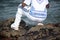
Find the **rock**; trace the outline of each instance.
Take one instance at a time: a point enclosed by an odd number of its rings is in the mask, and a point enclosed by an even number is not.
[[[36,26],[29,29],[28,33],[31,32],[38,31],[44,26],[37,26],[39,25]]]
[[[0,38],[0,40],[11,40],[11,38]]]
[[[4,23],[3,27],[10,27],[11,23],[15,22],[14,21],[14,18],[10,18],[10,19],[4,21],[3,23]]]
[[[18,31],[11,29],[10,25],[14,22],[14,18],[10,18],[10,19],[0,22],[0,39],[3,40],[60,40],[60,23],[52,24],[48,23],[50,24],[44,24],[43,26],[39,25],[37,25],[34,27],[32,27],[28,30],[26,30],[29,28],[25,25],[27,24],[22,20],[19,26],[19,30]],[[26,28],[27,28],[27,29],[26,29]]]
[[[26,25],[24,21],[22,20],[21,24],[22,23],[20,26],[20,30],[16,31],[12,29],[11,29],[10,25],[14,22],[14,18],[11,18],[2,22],[0,22],[0,28],[1,26],[0,31],[0,36],[5,37],[9,37],[7,38],[11,37],[15,37],[12,39],[16,39],[15,38],[20,36],[24,34],[25,34],[26,31],[23,27]]]
[[[58,35],[57,37],[56,35],[56,40],[60,40],[60,35]]]
[[[55,25],[56,27],[60,27],[60,23],[56,23]]]
[[[2,31],[0,32],[0,36],[5,37],[10,37],[10,32]]]

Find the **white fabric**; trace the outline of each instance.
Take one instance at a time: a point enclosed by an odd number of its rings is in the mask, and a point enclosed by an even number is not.
[[[39,18],[33,17],[33,16],[29,14],[29,12],[31,8],[29,7],[28,9],[28,6],[26,6],[22,9],[20,6],[22,5],[19,5],[18,9],[15,20],[13,24],[11,26],[15,27],[19,27],[19,22],[20,24],[22,15],[28,16],[27,17],[31,20],[37,22],[41,22],[45,20],[46,18],[48,16],[45,16],[45,18]],[[48,5],[48,0],[44,0],[43,3],[42,1],[40,5],[36,0],[25,0],[24,3],[27,3],[25,4],[30,5],[31,1],[32,2],[31,7],[32,5],[35,9],[36,10],[40,11],[38,10],[43,11],[47,8],[45,7],[46,5],[47,3]],[[47,11],[46,14],[47,15]],[[28,10],[25,10],[26,9]]]
[[[28,5],[30,5],[31,1],[32,0],[25,0],[24,3]]]
[[[47,18],[42,19],[40,18],[36,18],[30,15],[29,12],[26,12],[21,9],[22,8],[18,8],[18,9],[15,20],[13,24],[12,23],[11,27],[19,27],[19,23],[21,22],[21,17],[26,16],[32,21],[35,22],[33,21],[37,22],[41,22],[45,20]]]
[[[25,0],[24,3],[28,4],[27,5],[31,3],[31,7],[29,13],[31,16],[38,18],[43,18],[43,19],[47,17],[47,12],[46,5],[49,3],[48,0],[28,0],[30,1]],[[26,8],[26,7],[25,6],[25,8]],[[27,7],[27,9],[28,9],[28,8]]]
[[[31,7],[32,5],[35,9],[36,10],[44,11],[46,9],[46,5],[49,3],[48,0],[43,0],[40,4],[36,1],[38,0],[25,0],[24,3],[27,3],[25,4],[30,5],[31,2]]]

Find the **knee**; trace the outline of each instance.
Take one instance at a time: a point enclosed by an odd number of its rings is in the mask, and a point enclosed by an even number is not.
[[[22,10],[22,8],[18,8],[18,12],[21,12]]]
[[[36,21],[40,22],[43,22],[46,18],[44,19],[39,19]]]

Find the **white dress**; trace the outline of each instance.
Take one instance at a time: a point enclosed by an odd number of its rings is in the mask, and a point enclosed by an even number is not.
[[[48,0],[26,0],[23,2],[29,6],[25,6],[24,8],[21,8],[21,3],[18,7],[18,8],[15,20],[13,24],[12,23],[11,27],[19,27],[19,23],[20,23],[23,16],[24,15],[30,20],[25,22],[28,22],[26,23],[30,22],[31,19],[31,21],[30,25],[31,23],[34,24],[31,22],[35,22],[33,23],[37,22],[37,23],[41,22],[45,20],[47,16],[47,12],[46,5],[49,3]],[[31,5],[31,6],[28,5],[32,4]]]
[[[29,19],[34,21],[41,22],[45,20],[47,16],[47,12],[46,5],[49,3],[48,0],[28,0],[30,1],[25,0],[24,3],[28,5],[30,5],[31,3],[30,9],[26,6],[24,7],[25,9],[29,9],[29,10],[26,14],[26,15]],[[26,12],[24,9],[23,10]],[[26,7],[27,7],[28,8],[26,8]],[[27,13],[28,13],[28,14],[27,15]]]

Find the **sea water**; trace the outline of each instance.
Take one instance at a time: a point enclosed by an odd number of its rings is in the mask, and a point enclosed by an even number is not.
[[[17,11],[18,5],[23,1],[21,0],[0,0],[0,21],[3,21],[9,18],[12,18],[13,17],[14,19]],[[48,10],[48,15],[46,20],[44,21],[42,22],[46,24],[47,23],[60,23],[60,1],[56,0],[58,1],[54,0],[50,0],[49,3],[50,1],[50,8]],[[31,24],[35,24],[35,22],[33,22],[27,18],[25,17],[21,18],[26,22],[28,23],[26,24],[30,23]]]

